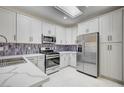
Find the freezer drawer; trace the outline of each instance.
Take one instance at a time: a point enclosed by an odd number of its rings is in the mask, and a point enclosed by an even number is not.
[[[97,66],[94,64],[84,63],[84,71],[82,72],[89,74],[93,76],[96,76],[97,78]]]
[[[83,62],[77,62],[77,65],[76,69],[82,72],[83,72],[84,68]]]

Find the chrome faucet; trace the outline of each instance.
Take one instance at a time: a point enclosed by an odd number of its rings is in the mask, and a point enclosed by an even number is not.
[[[0,34],[0,37],[4,38],[7,44],[7,42],[8,42],[6,37],[5,36]]]

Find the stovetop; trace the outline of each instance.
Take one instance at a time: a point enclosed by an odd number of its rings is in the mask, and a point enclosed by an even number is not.
[[[47,55],[56,54],[60,54],[57,52],[40,52],[43,54]]]
[[[54,50],[42,50],[39,52],[46,55],[59,54],[59,52],[55,52]]]

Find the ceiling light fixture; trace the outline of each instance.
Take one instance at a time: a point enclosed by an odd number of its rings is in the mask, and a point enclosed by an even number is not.
[[[82,14],[83,12],[79,10],[76,6],[55,6],[55,8],[59,10],[69,16],[73,18],[74,18]]]
[[[64,19],[67,19],[66,15],[65,17],[64,15]]]

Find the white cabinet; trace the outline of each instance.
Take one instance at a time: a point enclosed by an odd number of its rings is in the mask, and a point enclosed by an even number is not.
[[[68,64],[67,57],[65,53],[60,53],[60,68],[64,68],[64,67],[68,66]]]
[[[99,32],[98,27],[98,18],[96,18],[94,19],[89,21],[88,24],[89,28],[88,26],[88,32],[86,33],[90,33]]]
[[[0,8],[0,34],[6,37],[8,42],[10,42],[15,43],[16,41],[16,13],[6,10]],[[6,41],[2,38],[0,38],[0,42],[4,42]]]
[[[109,39],[109,32],[112,30],[111,25],[111,19],[112,21],[111,16],[112,15],[108,14],[103,16],[102,15],[99,19],[99,23],[100,33],[100,42],[107,42]]]
[[[71,44],[69,45],[73,44],[76,44],[76,40],[77,32],[77,26],[73,26],[75,27],[70,27],[66,28],[66,44]]]
[[[75,67],[76,67],[76,53],[70,53],[69,57],[70,55],[69,61],[69,65]]]
[[[77,42],[76,43],[77,37],[77,32],[78,34],[77,26],[74,26],[72,29],[72,44],[76,44]]]
[[[104,76],[109,77],[113,79],[120,80],[122,80],[122,44],[120,43],[110,43],[106,44],[100,44],[100,74]]]
[[[85,22],[78,24],[78,35],[86,34],[88,31],[88,22]]]
[[[110,71],[110,65],[111,67],[110,59],[109,46],[108,44],[100,44],[100,75],[102,75],[110,77],[109,75],[111,74]]]
[[[72,40],[72,28],[70,27],[68,28],[66,28],[66,44],[71,44]]]
[[[111,36],[113,37],[110,38],[112,42],[122,42],[122,27],[123,29],[122,24],[122,9],[118,9],[120,10],[113,11],[112,14],[112,29]]]
[[[37,43],[41,44],[41,39],[42,31],[41,33],[42,29],[41,31],[42,27],[41,21],[34,19],[32,19],[31,24],[32,22],[31,26],[32,24],[30,33],[31,43]]]
[[[104,15],[99,18],[100,30],[100,42],[122,42],[122,9],[118,9],[120,10],[116,10],[107,14]]]
[[[17,42],[20,43],[41,43],[41,32],[42,34],[41,29],[41,22],[40,21],[26,16],[19,14],[17,14]]]
[[[56,28],[54,24],[51,24],[47,22],[43,22],[43,32],[42,30],[43,35],[48,36],[55,36],[55,34]]]
[[[86,34],[95,32],[99,32],[98,26],[99,22],[98,24],[98,18],[96,18],[91,20],[78,24],[78,35]]]
[[[60,66],[61,68],[69,66],[76,67],[76,53],[70,53],[72,52],[67,53],[69,52],[63,52],[65,53],[60,53]]]
[[[65,28],[61,26],[58,26],[57,24],[56,29],[56,44],[65,44],[66,37]]]
[[[30,33],[32,24],[31,26],[31,18],[20,14],[17,14],[17,42],[20,43],[29,43],[31,40]]]

